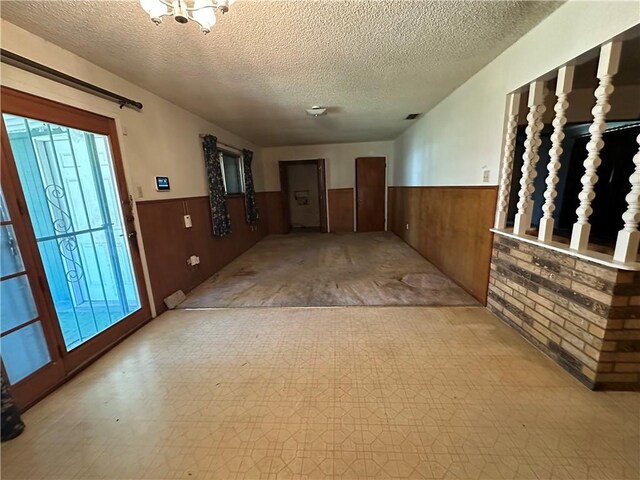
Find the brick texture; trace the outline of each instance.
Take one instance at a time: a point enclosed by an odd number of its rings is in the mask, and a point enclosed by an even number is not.
[[[602,390],[640,390],[640,272],[629,272],[603,266],[541,247],[499,235],[494,238],[487,307],[497,316],[515,329],[569,372],[590,388]]]

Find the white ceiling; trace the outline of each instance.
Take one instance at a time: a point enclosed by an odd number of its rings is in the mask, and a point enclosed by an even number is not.
[[[2,17],[135,83],[261,146],[351,142],[394,139],[413,123],[403,118],[408,114],[426,112],[559,6],[560,2],[508,1],[422,1],[400,0],[313,1],[297,0],[280,1],[238,0],[207,36],[202,35],[195,24],[181,25],[169,18],[157,28],[136,1],[6,1],[2,1]],[[330,107],[327,117],[306,117],[304,110],[313,105]]]

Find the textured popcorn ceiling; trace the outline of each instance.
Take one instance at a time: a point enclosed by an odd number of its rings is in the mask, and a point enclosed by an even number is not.
[[[413,123],[403,119],[409,113],[426,112],[559,6],[560,2],[494,1],[261,1],[239,0],[206,37],[201,34],[195,24],[181,25],[169,18],[157,28],[136,1],[126,2],[104,1],[2,1],[2,17],[133,82],[262,146],[386,140],[395,138]],[[311,118],[303,110],[315,104],[330,107],[327,117]]]

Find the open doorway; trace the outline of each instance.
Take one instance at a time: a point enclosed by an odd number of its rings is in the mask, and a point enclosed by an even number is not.
[[[288,232],[327,232],[327,216],[326,193],[325,164],[324,159],[316,159],[312,160],[279,161],[283,216]]]

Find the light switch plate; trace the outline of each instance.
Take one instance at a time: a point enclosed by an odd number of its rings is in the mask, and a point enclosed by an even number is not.
[[[192,227],[192,223],[191,216],[189,215],[184,215],[184,222],[185,228],[190,228]]]

